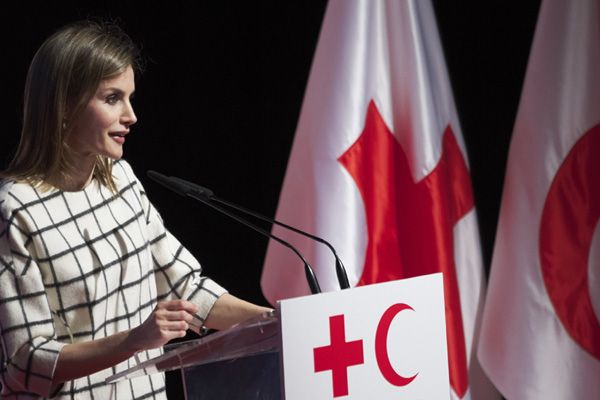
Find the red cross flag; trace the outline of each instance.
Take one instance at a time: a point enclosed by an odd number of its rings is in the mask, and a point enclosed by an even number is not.
[[[466,155],[432,7],[430,0],[385,1],[333,0],[328,5],[317,47],[276,216],[280,220],[330,240],[344,261],[352,285],[363,285],[439,272],[444,274],[447,336],[451,386],[454,398],[490,398],[486,386],[469,377],[478,370],[472,356],[479,307],[484,288],[479,239]],[[278,300],[310,293],[294,253],[272,241],[268,248],[262,279],[263,292],[272,305]],[[338,290],[333,257],[326,247],[276,228],[273,233],[293,242],[313,265],[323,291]]]
[[[600,399],[600,227],[600,77],[600,0],[544,0],[540,11],[511,145],[480,345],[478,354],[483,366],[502,393],[509,399]]]

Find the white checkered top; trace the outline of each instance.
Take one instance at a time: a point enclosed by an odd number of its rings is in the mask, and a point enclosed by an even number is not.
[[[199,308],[198,317],[203,321],[216,300],[225,290],[210,279],[200,276],[202,266],[165,228],[161,217],[149,201],[141,184],[128,164],[122,160],[114,163],[113,172],[118,190],[117,194],[94,182],[78,193],[57,190],[41,191],[28,184],[5,181],[0,189],[0,367],[1,398],[35,398],[55,396],[59,398],[165,398],[164,378],[161,374],[141,377],[108,385],[104,383],[105,378],[135,365],[133,358],[87,377],[68,382],[52,394],[51,381],[60,349],[68,343],[97,339],[140,325],[150,314],[159,300],[182,298],[194,302]],[[141,361],[159,355],[162,349],[155,349],[138,354]]]

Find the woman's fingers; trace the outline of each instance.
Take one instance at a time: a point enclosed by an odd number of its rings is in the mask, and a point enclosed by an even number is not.
[[[169,320],[182,320],[195,327],[198,328],[202,325],[202,321],[196,315],[198,311],[198,307],[194,304],[188,301],[182,300],[174,300],[170,301],[166,301],[161,303],[156,307],[166,311],[164,317]]]
[[[163,345],[172,339],[185,336],[187,330],[192,326],[197,327],[199,324],[195,315],[198,311],[198,307],[192,303],[184,300],[173,300],[167,301],[159,302],[150,316],[138,328],[134,329],[134,336],[143,343],[142,348],[151,348],[158,347]]]
[[[163,311],[162,314],[164,318],[165,319],[169,321],[184,321],[189,323],[193,321],[194,320],[194,316],[188,312],[186,311]]]
[[[171,304],[165,304],[161,306],[157,306],[157,310],[155,312],[158,318],[163,319],[170,321],[184,321],[188,324],[197,327],[201,326],[201,320],[195,315],[197,311],[197,307],[191,303],[187,302],[190,306],[177,302],[168,302]]]
[[[178,310],[186,311],[191,314],[195,314],[198,312],[198,308],[195,304],[185,300],[176,299],[178,300],[163,301],[158,303],[157,308],[161,308],[166,309],[172,311],[180,311]]]

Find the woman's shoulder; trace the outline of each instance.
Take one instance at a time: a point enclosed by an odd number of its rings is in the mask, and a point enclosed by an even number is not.
[[[27,182],[16,181],[9,178],[4,178],[0,180],[0,208],[3,216],[8,216],[15,210],[22,209],[35,202],[39,202],[42,198],[42,197],[36,188],[31,184]]]
[[[10,213],[9,209],[13,207],[11,203],[13,203],[13,198],[11,194],[13,187],[15,183],[12,179],[4,178],[0,182],[0,207],[1,213],[3,217]]]

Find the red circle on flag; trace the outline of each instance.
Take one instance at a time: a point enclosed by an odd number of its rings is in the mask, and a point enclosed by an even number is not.
[[[541,270],[546,288],[557,315],[565,329],[576,342],[594,357],[600,360],[600,325],[591,300],[588,272],[588,263],[592,239],[600,217],[600,182],[597,176],[600,171],[600,125],[596,125],[582,136],[573,147],[556,173],[545,201],[540,228],[540,240],[539,245]]]

